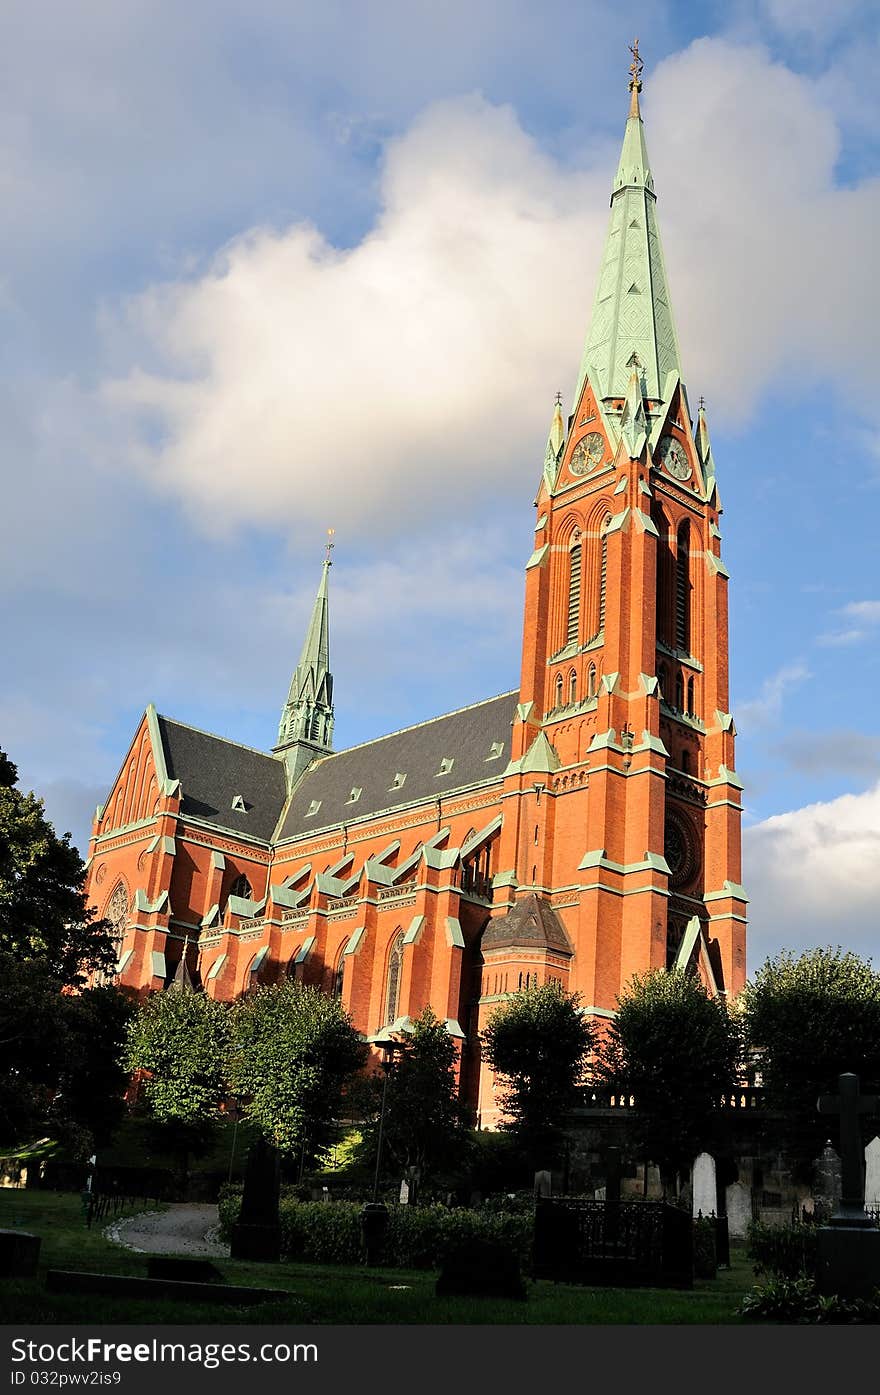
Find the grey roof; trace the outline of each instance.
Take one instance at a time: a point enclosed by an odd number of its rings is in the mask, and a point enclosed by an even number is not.
[[[305,773],[294,793],[278,840],[294,838],[408,804],[427,801],[501,776],[510,759],[511,727],[520,693],[512,691],[321,759]],[[452,760],[451,769],[440,775],[442,762]],[[356,800],[349,798],[355,789],[362,791]],[[395,777],[406,777],[395,788]],[[317,803],[318,807],[311,816],[308,812]]]
[[[574,951],[558,915],[546,899],[532,893],[519,901],[506,915],[490,920],[482,936],[481,951],[505,947],[521,947],[542,946],[571,955]]]
[[[181,781],[183,812],[231,830],[236,830],[268,843],[281,815],[286,798],[286,780],[284,764],[280,759],[160,716],[158,721],[169,778]],[[245,805],[245,812],[232,808],[235,795],[241,795]]]

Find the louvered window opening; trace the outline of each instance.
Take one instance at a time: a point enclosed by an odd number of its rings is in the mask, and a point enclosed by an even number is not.
[[[606,599],[607,559],[607,535],[603,534],[601,541],[600,575],[599,596],[598,629],[600,633],[605,629]]]
[[[582,555],[580,543],[576,543],[570,550],[570,564],[569,587],[567,633],[567,642],[575,641],[578,636],[581,587]]]
[[[689,585],[687,539],[686,534],[679,534],[676,568],[676,644],[679,649],[687,651],[689,647]]]

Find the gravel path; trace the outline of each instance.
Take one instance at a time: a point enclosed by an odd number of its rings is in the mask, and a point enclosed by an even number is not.
[[[216,1205],[180,1203],[171,1205],[161,1212],[148,1212],[126,1219],[119,1219],[103,1232],[108,1239],[136,1252],[158,1254],[171,1254],[212,1258],[229,1258],[229,1246],[221,1243],[217,1237],[218,1209]]]

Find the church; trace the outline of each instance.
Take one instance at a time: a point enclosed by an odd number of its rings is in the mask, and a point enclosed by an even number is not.
[[[119,982],[143,994],[186,981],[223,1000],[290,977],[337,995],[368,1040],[402,1032],[428,1003],[461,1045],[461,1087],[483,1128],[497,1123],[493,1081],[480,1061],[479,1034],[499,1001],[524,986],[557,980],[593,1019],[612,1018],[620,990],[635,973],[666,966],[690,967],[713,994],[735,995],[745,983],[746,896],[740,881],[741,784],[736,774],[728,682],[728,574],[721,559],[720,500],[705,408],[692,415],[684,382],[656,210],[657,201],[639,101],[642,64],[635,49],[625,130],[594,303],[570,414],[557,397],[538,483],[532,538],[524,521],[525,587],[520,687],[343,751],[333,750],[334,699],[329,632],[331,548],[328,544],[311,619],[271,752],[258,751],[159,714],[148,705],[106,803],[96,811],[88,856],[88,901],[116,927]]]

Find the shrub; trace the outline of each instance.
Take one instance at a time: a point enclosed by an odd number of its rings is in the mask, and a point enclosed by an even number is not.
[[[801,1276],[813,1277],[816,1273],[817,1227],[799,1222],[777,1227],[753,1220],[747,1230],[747,1244],[748,1254],[754,1265],[756,1274],[770,1274],[776,1277],[793,1280]]]
[[[389,1221],[384,1250],[384,1263],[395,1268],[439,1269],[448,1253],[460,1245],[485,1241],[508,1248],[525,1268],[530,1264],[533,1221],[532,1214],[486,1214],[463,1209],[449,1209],[441,1205],[418,1207],[395,1205],[389,1206]],[[302,1202],[283,1194],[280,1207],[281,1248],[284,1259],[355,1265],[362,1260],[361,1205],[350,1201]],[[223,1186],[219,1204],[221,1234],[228,1239],[241,1207],[241,1187]]]
[[[777,1278],[762,1286],[754,1288],[744,1299],[739,1309],[739,1315],[750,1321],[771,1321],[790,1324],[855,1324],[880,1322],[880,1290],[870,1299],[848,1299],[835,1295],[820,1295],[813,1279],[802,1276],[796,1279]]]

